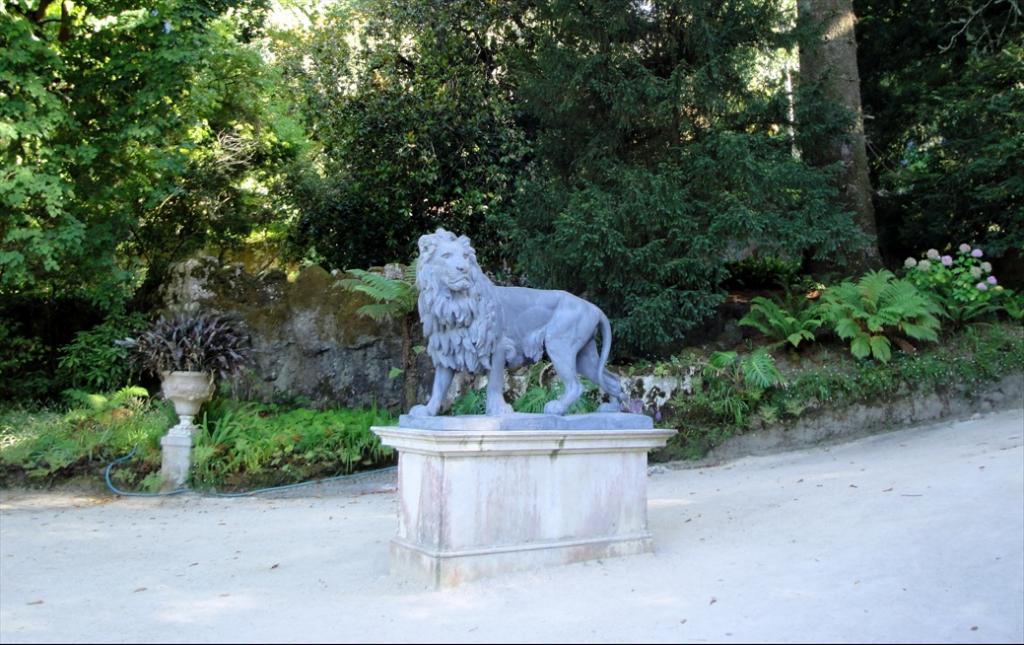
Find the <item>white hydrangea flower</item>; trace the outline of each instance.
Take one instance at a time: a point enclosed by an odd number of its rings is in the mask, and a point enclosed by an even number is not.
[[[937,260],[941,257],[939,251],[933,248],[928,250],[926,254],[929,260]]]
[[[917,261],[916,259],[912,257],[908,257],[905,261],[904,265],[906,269],[907,268],[912,268],[916,266],[917,266]]]
[[[917,268],[923,271],[930,271],[931,264],[928,259],[924,259],[917,263]]]
[[[981,268],[979,267],[972,267],[970,270],[972,277],[977,278],[981,278],[983,272]]]
[[[968,253],[972,250],[971,249],[970,245],[966,244],[962,244],[958,246],[960,253]]]
[[[982,262],[980,266],[981,270],[985,272],[986,273],[991,273],[992,269],[992,267],[991,263],[987,262]]]

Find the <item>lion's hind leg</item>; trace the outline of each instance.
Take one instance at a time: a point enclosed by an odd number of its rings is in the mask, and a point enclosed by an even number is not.
[[[564,386],[564,392],[562,396],[546,404],[543,411],[547,414],[564,415],[569,409],[579,398],[583,390],[578,378],[576,369],[577,365],[577,352],[571,347],[559,347],[553,348],[548,346],[548,356],[557,374]]]
[[[606,369],[601,369],[599,352],[595,340],[591,339],[578,354],[577,363],[578,372],[599,387],[610,399],[608,403],[604,403],[599,406],[599,412],[616,412],[621,411],[621,402],[622,396],[619,378]]]

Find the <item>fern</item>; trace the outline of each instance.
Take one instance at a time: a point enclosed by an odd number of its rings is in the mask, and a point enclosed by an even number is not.
[[[767,348],[763,348],[741,359],[736,352],[729,351],[712,353],[702,371],[703,379],[694,379],[693,384],[701,399],[715,415],[729,420],[737,426],[743,426],[750,420],[749,413],[770,389],[785,386],[784,380]]]
[[[364,293],[376,302],[359,307],[357,312],[378,322],[394,319],[399,319],[411,313],[416,308],[417,291],[415,285],[415,266],[403,267],[403,274],[401,278],[391,278],[380,273],[358,269],[352,269],[348,272],[355,278],[347,278],[340,281],[341,286],[350,291]]]
[[[942,311],[940,306],[908,280],[898,279],[888,270],[867,273],[856,283],[847,281],[825,291],[821,310],[824,318],[832,323],[832,328],[839,337],[850,342],[850,351],[857,358],[872,357],[884,363],[890,361],[892,340],[900,336],[923,341],[937,341],[940,324],[938,317]]]
[[[750,311],[739,321],[740,325],[754,327],[777,345],[788,343],[797,349],[802,341],[813,341],[815,337],[814,332],[822,323],[817,307],[810,304],[806,297],[799,293],[795,296],[787,291],[784,303],[779,303],[760,296],[753,298]]]

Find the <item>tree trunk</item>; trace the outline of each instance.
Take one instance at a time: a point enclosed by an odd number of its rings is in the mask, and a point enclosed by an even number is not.
[[[855,34],[856,18],[851,0],[798,0],[798,21],[801,28],[812,35],[801,44],[799,55],[801,81],[805,83],[822,83],[826,97],[847,109],[854,118],[845,138],[830,142],[823,142],[811,150],[803,150],[803,156],[812,165],[821,166],[842,162],[838,179],[841,199],[844,207],[854,213],[855,221],[868,240],[865,246],[852,252],[849,268],[862,270],[881,266],[865,142],[860,93]]]

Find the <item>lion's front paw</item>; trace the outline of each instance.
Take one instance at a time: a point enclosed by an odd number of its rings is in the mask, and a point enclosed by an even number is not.
[[[544,413],[552,415],[564,415],[567,408],[562,402],[556,399],[547,403],[544,407]]]
[[[512,414],[514,411],[511,405],[504,401],[494,404],[487,404],[486,414],[489,416],[500,416]]]
[[[422,417],[435,416],[435,413],[431,412],[427,405],[414,405],[410,410],[408,414],[414,417]]]

